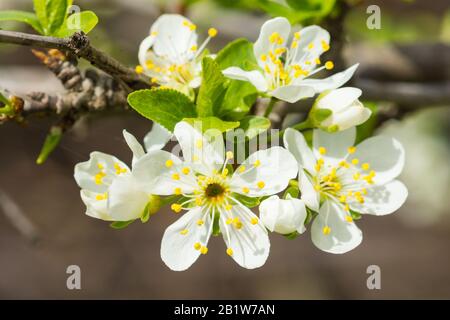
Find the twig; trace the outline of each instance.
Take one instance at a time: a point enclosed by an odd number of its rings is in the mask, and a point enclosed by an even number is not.
[[[131,88],[135,89],[149,87],[150,80],[145,76],[137,74],[134,70],[123,65],[120,62],[92,46],[88,37],[82,32],[77,32],[69,38],[57,38],[30,34],[19,32],[0,30],[0,43],[5,43],[14,44],[39,48],[57,49],[62,51],[66,51],[78,57],[86,59],[93,65],[115,78],[119,79],[125,83]]]

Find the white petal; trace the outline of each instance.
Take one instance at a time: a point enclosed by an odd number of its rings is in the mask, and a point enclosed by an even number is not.
[[[363,123],[369,119],[371,115],[371,111],[369,108],[365,108],[362,103],[357,100],[344,111],[334,113],[328,118],[321,123],[321,126],[325,127],[329,127],[337,124],[338,130],[345,130],[352,127],[357,126]]]
[[[166,129],[154,121],[151,131],[148,132],[144,138],[144,144],[147,151],[148,152],[156,150],[160,150],[164,148],[167,143],[169,142],[173,135]]]
[[[303,99],[315,96],[315,91],[313,87],[306,86],[302,85],[288,85],[282,86],[277,88],[269,93],[272,96],[279,99],[290,103],[294,103],[302,99]]]
[[[99,219],[106,221],[115,221],[108,213],[107,204],[107,199],[97,200],[96,197],[101,194],[84,189],[80,191],[81,198],[83,202],[86,206],[86,215]]]
[[[139,49],[138,57],[140,65],[146,69],[147,69],[147,54],[149,49],[153,46],[155,39],[155,37],[150,35],[151,36],[146,37],[141,43]]]
[[[270,244],[267,231],[260,220],[256,224],[252,224],[252,220],[258,220],[255,214],[243,205],[236,204],[231,211],[231,216],[225,216],[225,212],[221,213],[221,218],[219,223],[222,234],[227,247],[231,249],[232,253],[231,257],[241,266],[248,269],[252,269],[260,267],[265,263],[268,257],[270,249]],[[242,223],[242,227],[238,229],[232,224],[228,225],[226,222],[227,219],[232,217],[238,217]]]
[[[308,146],[303,134],[298,131],[291,128],[287,128],[285,132],[283,138],[284,142],[284,146],[291,152],[301,166],[305,169],[312,173],[314,172],[314,167],[316,163],[316,159],[310,147]]]
[[[218,170],[223,166],[224,160],[224,143],[222,133],[218,130],[210,129],[202,135],[200,126],[195,128],[185,122],[180,122],[175,126],[174,133],[182,149],[184,161],[191,164],[197,171],[209,176],[213,170]],[[199,121],[199,126],[202,124]]]
[[[156,33],[153,49],[158,56],[165,56],[173,62],[177,62],[182,63],[192,59],[195,53],[191,49],[192,46],[197,44],[197,35],[195,31],[191,31],[189,27],[184,25],[185,22],[192,25],[192,22],[187,18],[177,14],[164,14],[159,17],[152,26],[150,33]]]
[[[161,258],[170,269],[176,271],[182,271],[188,269],[198,258],[200,254],[200,250],[196,250],[194,246],[197,242],[206,247],[212,232],[212,228],[213,222],[209,213],[204,211],[201,207],[196,207],[185,214],[174,223],[167,228],[163,236],[161,246]],[[196,225],[199,219],[203,220],[204,224],[200,226]],[[182,234],[182,230],[187,230],[187,234]]]
[[[74,175],[76,181],[80,188],[89,190],[94,192],[101,193],[106,192],[108,187],[117,176],[123,174],[129,174],[130,171],[127,165],[115,157],[101,152],[92,152],[88,161],[79,163],[75,166]],[[99,180],[94,177],[101,172],[105,175]],[[124,171],[118,174],[116,169],[119,165]]]
[[[310,178],[308,176],[304,171],[305,170],[300,169],[299,172],[299,188],[301,192],[301,198],[305,203],[308,208],[317,212],[319,211],[320,199],[320,194],[315,190]]]
[[[354,145],[355,140],[356,136],[356,129],[353,127],[346,130],[334,133],[329,133],[318,129],[313,131],[313,145],[314,155],[318,158],[324,158],[325,162],[330,164],[335,165],[345,158],[348,152],[348,148]],[[326,152],[324,155],[320,155],[319,148],[321,147],[325,148]]]
[[[344,109],[352,104],[356,100],[361,96],[362,92],[360,89],[351,87],[346,87],[333,90],[327,94],[326,94],[321,98],[317,99],[317,107],[320,109],[326,108],[331,110],[334,112],[338,112]]]
[[[362,232],[353,221],[350,222],[345,219],[346,214],[342,207],[330,201],[325,201],[320,210],[319,214],[314,220],[311,227],[311,235],[313,244],[323,251],[335,254],[342,254],[354,249],[362,242]],[[324,228],[326,227],[330,228],[329,234],[324,234]]]
[[[229,67],[221,72],[227,77],[236,80],[247,81],[254,85],[257,90],[261,92],[267,92],[268,88],[267,82],[264,76],[261,72],[257,70],[249,71],[245,71],[238,67]]]
[[[277,196],[273,196],[261,202],[260,209],[260,216],[263,223],[270,231],[282,234],[289,234],[297,230],[300,233],[304,231],[304,222],[306,218],[306,211],[304,202],[302,200],[289,198],[285,200],[281,199]]]
[[[141,189],[149,194],[164,195],[170,195],[174,194],[176,188],[180,188],[182,193],[189,194],[193,192],[197,185],[192,172],[188,175],[181,174],[181,168],[186,165],[182,163],[180,159],[168,152],[161,150],[156,150],[148,153],[137,161],[133,169],[132,173]],[[178,180],[173,179],[173,174],[178,174],[180,179]],[[168,160],[170,164],[168,166]]]
[[[299,32],[300,34],[300,38],[297,42],[297,48],[293,49],[292,54],[294,54],[293,64],[304,64],[301,62],[307,61],[314,62],[324,51],[322,43],[323,40],[327,44],[329,44],[330,38],[328,31],[316,25],[312,25],[301,29]],[[308,67],[308,65],[301,66],[308,70],[308,71],[314,68],[314,63],[310,63]],[[309,50],[308,46],[313,43],[313,47]],[[293,52],[298,51],[295,53]]]
[[[313,87],[316,93],[320,93],[326,90],[330,90],[335,89],[341,86],[351,79],[359,64],[356,64],[341,72],[335,74],[329,77],[322,79],[307,79],[301,80],[301,84],[305,86],[309,86]]]
[[[257,40],[254,44],[254,53],[259,65],[260,65],[263,69],[264,65],[260,58],[262,54],[268,54],[271,49],[272,44],[271,44],[269,39],[272,34],[276,32],[283,38],[284,42],[278,46],[285,46],[285,45],[290,33],[291,27],[289,22],[286,18],[278,17],[267,21],[262,25],[259,36]]]
[[[356,158],[358,159],[360,164],[369,163],[371,170],[375,170],[376,174],[373,180],[376,184],[384,184],[396,178],[400,174],[403,169],[405,160],[405,153],[402,145],[398,140],[388,137],[380,136],[376,136],[365,140],[363,142],[356,146],[356,152],[348,156],[349,161]]]
[[[276,194],[286,188],[290,180],[296,177],[298,170],[298,165],[296,160],[292,154],[287,150],[281,147],[272,147],[268,149],[255,152],[246,159],[233,175],[230,182],[230,187],[231,191],[252,197],[257,197]],[[240,169],[245,167],[245,170]],[[250,192],[245,192],[245,190]]]
[[[132,161],[133,165],[140,158],[144,155],[145,155],[145,152],[142,146],[135,137],[135,136],[131,134],[125,130],[123,130],[123,135],[126,142],[133,154],[133,157]]]
[[[384,185],[376,186],[367,189],[368,194],[364,196],[364,204],[355,201],[350,203],[350,207],[351,209],[360,213],[371,214],[379,216],[390,214],[399,209],[403,204],[405,202],[408,195],[408,191],[405,185],[401,182],[397,180],[394,180]]]
[[[128,221],[140,218],[149,200],[149,195],[139,188],[133,176],[129,175],[116,178],[111,185],[108,192],[108,203],[109,215],[116,221]]]

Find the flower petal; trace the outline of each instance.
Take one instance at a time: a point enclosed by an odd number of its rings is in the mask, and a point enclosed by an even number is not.
[[[303,99],[315,96],[315,91],[313,87],[306,86],[302,85],[288,85],[282,86],[277,88],[269,93],[272,96],[279,99],[290,103],[294,103],[302,99]]]
[[[271,19],[267,21],[262,25],[259,36],[257,40],[254,44],[254,53],[259,65],[263,68],[265,64],[260,60],[261,55],[265,54],[267,55],[271,49],[272,44],[269,39],[272,34],[276,32],[282,37],[283,41],[279,46],[285,46],[287,40],[289,36],[291,30],[291,26],[289,22],[286,18],[282,17],[276,17],[278,18]]]
[[[329,77],[322,79],[305,79],[301,80],[301,85],[313,87],[316,93],[320,93],[324,91],[329,90],[335,89],[341,86],[351,79],[359,64],[356,64],[341,72],[335,74]]]
[[[131,134],[125,130],[123,130],[123,135],[126,142],[128,146],[131,150],[133,154],[132,164],[134,165],[135,162],[144,155],[145,155],[145,152],[142,146],[135,137],[135,136]]]
[[[141,43],[139,49],[138,57],[140,65],[145,69],[149,69],[147,67],[148,51],[153,45],[155,41],[155,36],[149,35],[151,36],[146,37]]]
[[[255,152],[246,159],[233,175],[230,182],[230,187],[231,191],[252,197],[257,197],[276,194],[286,188],[290,180],[296,177],[298,170],[298,165],[293,155],[287,150],[281,147],[276,146],[268,149]]]
[[[236,80],[247,81],[254,85],[256,89],[260,92],[266,92],[268,89],[267,81],[266,80],[261,72],[257,70],[249,71],[245,71],[238,67],[230,67],[223,70],[222,73],[227,77]]]
[[[348,148],[354,145],[355,140],[356,136],[356,129],[357,128],[353,127],[346,130],[334,133],[330,133],[317,129],[313,131],[313,147],[314,155],[318,158],[323,158],[327,164],[335,165],[345,158],[348,153]],[[319,151],[320,148],[325,148],[326,153],[322,155]]]
[[[182,63],[191,59],[195,55],[194,51],[190,50],[193,46],[197,44],[197,33],[189,27],[193,25],[191,21],[185,17],[177,14],[164,14],[159,17],[152,26],[151,31],[150,29],[151,34],[156,34],[153,49],[158,56],[165,56],[174,63]]]
[[[334,112],[338,112],[344,109],[349,106],[362,95],[362,91],[360,89],[351,87],[346,87],[342,88],[336,89],[326,94],[321,98],[317,99],[317,105],[316,103],[317,108],[322,109],[324,108],[332,110]]]
[[[223,166],[224,160],[224,143],[222,133],[218,130],[210,129],[202,135],[201,131],[201,127],[196,128],[185,122],[180,122],[175,126],[174,133],[182,149],[184,161],[191,164],[195,169],[196,171],[209,176],[214,170],[218,170]],[[202,124],[199,121],[199,126]]]
[[[171,195],[175,193],[178,188],[181,193],[188,194],[192,193],[197,186],[195,178],[192,172],[187,175],[181,174],[182,167],[184,166],[180,159],[168,152],[161,150],[157,150],[148,153],[137,161],[133,169],[132,173],[136,180],[140,189],[150,194],[161,195]],[[178,175],[174,180],[174,174]]]
[[[339,131],[344,130],[352,127],[357,126],[363,123],[369,119],[372,113],[370,109],[365,107],[359,100],[353,102],[346,110],[339,112],[334,112],[330,117],[323,121],[322,120],[321,126],[326,127],[330,127],[336,125]]]
[[[86,215],[95,218],[100,219],[106,221],[115,221],[108,213],[107,204],[107,199],[103,198],[100,201],[96,198],[100,193],[93,192],[83,188],[80,192],[81,198],[83,202],[86,206]]]
[[[238,218],[242,225],[239,229],[233,224],[226,224],[227,218],[224,212],[221,213],[219,225],[225,242],[227,246],[227,252],[241,266],[248,269],[252,269],[260,267],[265,263],[268,257],[270,249],[270,243],[267,231],[262,223],[253,212],[252,212],[246,207],[240,204],[236,204],[231,211],[231,217]],[[257,224],[252,224],[255,220]]]
[[[144,145],[147,151],[148,152],[156,150],[160,150],[164,148],[167,143],[169,142],[173,135],[172,133],[171,133],[166,129],[160,125],[158,123],[154,122],[151,130],[145,135],[144,140]]]
[[[164,262],[171,270],[178,271],[183,271],[189,268],[198,258],[201,252],[195,248],[195,244],[198,243],[202,246],[206,247],[212,232],[213,221],[212,221],[210,213],[200,207],[196,207],[186,213],[174,223],[167,228],[163,236],[161,246],[161,257]],[[197,223],[199,219],[203,219],[203,223],[200,227]]]
[[[127,165],[115,157],[101,152],[92,152],[88,161],[79,163],[75,166],[74,175],[76,181],[80,188],[89,190],[94,192],[101,193],[106,192],[109,186],[116,177],[123,174],[129,174],[130,171]]]
[[[305,169],[312,173],[314,172],[314,167],[316,163],[316,159],[312,151],[308,145],[302,133],[298,131],[291,128],[287,128],[285,132],[283,138],[284,142],[284,146],[289,150],[296,159],[301,166]]]
[[[299,188],[301,192],[301,198],[305,203],[308,208],[317,212],[319,211],[320,199],[320,194],[315,190],[313,185],[310,179],[306,173],[305,174],[304,170],[300,169],[299,172]]]
[[[324,29],[316,25],[312,25],[301,29],[299,32],[300,36],[297,41],[297,45],[296,50],[292,52],[293,56],[292,64],[302,64],[302,68],[308,71],[312,70],[315,66],[315,63],[305,64],[303,63],[306,61],[314,62],[325,50],[324,46],[328,46],[330,39],[330,34]],[[312,47],[309,46],[312,44]]]
[[[318,216],[314,220],[311,227],[311,235],[313,244],[323,251],[335,254],[342,254],[354,249],[362,242],[362,232],[350,218],[348,222],[346,219],[346,213],[341,206],[330,201],[325,201],[321,208]]]
[[[116,221],[128,221],[140,218],[149,200],[149,195],[138,187],[137,183],[132,175],[125,176],[116,178],[111,185],[108,192],[108,203],[109,215]]]
[[[397,180],[394,180],[384,185],[376,186],[367,189],[368,194],[364,196],[364,203],[360,203],[356,201],[350,203],[350,208],[355,211],[365,214],[371,214],[379,216],[390,214],[399,209],[407,199],[408,191],[405,185],[401,182]]]
[[[369,163],[371,170],[375,170],[376,174],[373,180],[376,184],[384,184],[396,178],[400,174],[403,169],[405,160],[405,153],[402,144],[397,140],[393,138],[381,136],[376,136],[365,140],[356,146],[356,152],[348,156],[349,161],[356,158],[361,163]]]
[[[276,232],[282,234],[289,234],[295,231],[301,233],[305,230],[304,226],[304,222],[306,218],[306,211],[304,202],[301,200],[288,197],[287,199],[281,199],[275,195],[263,201],[260,206],[260,215],[262,223],[272,232]]]

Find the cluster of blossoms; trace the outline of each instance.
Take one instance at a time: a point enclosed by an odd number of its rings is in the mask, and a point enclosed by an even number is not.
[[[322,65],[320,55],[329,49],[329,33],[318,26],[307,27],[293,34],[291,44],[287,45],[291,27],[285,18],[275,18],[265,23],[253,48],[257,65],[254,70],[244,70],[238,67],[228,67],[222,71],[225,76],[232,79],[250,82],[262,96],[292,102],[317,95],[306,122],[313,138],[308,140],[299,129],[289,128],[283,132],[283,146],[275,146],[253,152],[241,163],[236,163],[236,154],[224,142],[222,131],[213,129],[203,132],[186,121],[179,121],[171,132],[156,123],[144,139],[145,149],[134,136],[124,131],[124,137],[133,154],[132,168],[113,156],[94,151],[88,161],[75,165],[75,178],[81,189],[81,197],[87,208],[86,214],[102,220],[127,223],[140,219],[144,222],[166,204],[181,217],[166,229],[161,242],[161,257],[168,267],[177,271],[187,270],[201,255],[208,254],[208,243],[212,235],[222,235],[225,243],[224,251],[242,267],[251,269],[263,266],[270,252],[269,231],[293,237],[307,231],[307,222],[312,221],[310,228],[312,242],[321,250],[337,254],[349,252],[362,242],[362,233],[353,221],[361,214],[386,215],[396,211],[407,199],[407,188],[395,178],[401,173],[405,159],[403,147],[396,139],[379,136],[369,138],[355,146],[356,126],[365,122],[372,113],[358,100],[362,93],[358,88],[340,87],[350,79],[358,65],[324,79],[309,78],[320,71],[333,69],[333,63],[329,60]],[[210,29],[206,41],[197,49],[196,25],[180,15],[163,15],[152,26],[149,37],[142,42],[139,54],[140,65],[135,69],[150,76],[152,82],[191,95],[202,82],[201,56],[209,40],[217,34],[216,29]],[[182,151],[182,156],[162,150],[173,137]]]

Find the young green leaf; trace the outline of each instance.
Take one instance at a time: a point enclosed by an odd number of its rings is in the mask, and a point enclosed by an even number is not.
[[[206,57],[202,60],[202,84],[200,88],[196,103],[197,103],[197,114],[201,117],[208,117],[217,115],[221,107],[225,93],[225,84],[226,80],[221,71],[217,62],[210,58]]]
[[[185,118],[196,118],[195,106],[189,98],[183,94],[175,90],[169,89],[154,89],[152,90],[142,90],[131,93],[128,97],[128,102],[133,109],[143,116],[153,121],[158,123],[170,131],[173,132],[175,125]]]
[[[254,70],[259,68],[253,50],[253,44],[246,39],[240,38],[226,45],[223,49],[219,51],[215,60],[219,66],[221,70],[225,69],[232,66],[239,67],[245,70]]]
[[[251,139],[270,128],[271,124],[270,120],[267,118],[260,116],[247,116],[240,121],[240,128],[242,128],[245,132],[246,138],[247,136],[250,140]]]
[[[233,194],[233,197],[236,199],[245,206],[249,208],[252,208],[257,206],[260,204],[261,200],[260,198],[249,197],[239,194]]]
[[[36,162],[39,165],[44,163],[48,157],[54,150],[58,145],[61,140],[62,136],[62,130],[58,127],[53,127],[48,134],[44,142],[43,146],[37,159]]]
[[[43,32],[41,25],[37,17],[34,13],[16,10],[9,10],[7,11],[0,11],[0,21],[16,21],[25,23],[29,25],[39,33],[42,34]]]
[[[57,30],[56,36],[61,38],[68,37],[72,35],[78,31],[82,31],[87,34],[96,26],[99,20],[95,13],[91,11],[82,11],[84,12],[76,13],[70,15],[58,31]]]
[[[235,121],[237,122],[224,121],[216,117],[206,117],[202,118],[186,118],[182,120],[185,121],[197,128],[201,129],[202,132],[206,132],[208,130],[213,129],[218,130],[221,132],[225,132],[232,129],[239,127],[240,123],[240,122]]]
[[[111,223],[110,226],[112,228],[117,229],[121,229],[125,228],[129,225],[135,221],[136,220],[131,220],[129,221],[116,221]]]
[[[257,99],[258,93],[255,87],[250,83],[245,81],[233,80],[229,79],[227,88],[223,102],[218,115],[221,118],[229,120],[238,120],[242,119],[246,115],[247,115],[253,105]]]
[[[43,30],[44,34],[52,36],[57,34],[57,32],[66,20],[68,7],[72,5],[72,0],[34,0],[34,6],[36,14],[39,20]]]

